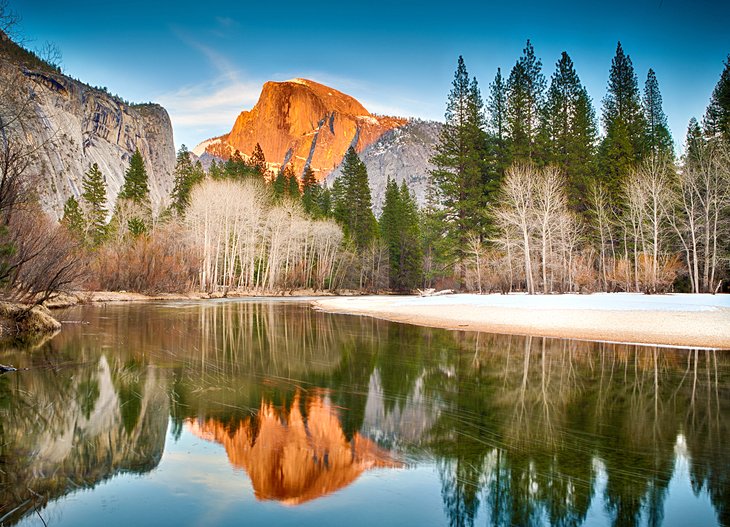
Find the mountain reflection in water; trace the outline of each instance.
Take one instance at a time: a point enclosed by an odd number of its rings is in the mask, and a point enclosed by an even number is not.
[[[89,323],[66,325],[60,335],[34,349],[7,347],[0,351],[0,362],[29,370],[0,376],[0,526],[37,524],[37,514],[53,514],[54,524],[123,525],[130,517],[92,507],[102,487],[122,500],[128,494],[113,491],[125,481],[125,493],[169,474],[187,474],[170,484],[153,486],[154,511],[178,511],[178,524],[228,524],[247,514],[252,523],[293,523],[288,514],[313,525],[397,523],[419,517],[421,523],[437,525],[644,525],[681,524],[682,513],[694,524],[730,526],[730,354],[720,351],[684,350],[438,330],[317,312],[297,303],[240,301],[79,307],[64,312],[60,318]],[[217,472],[209,488],[194,488],[193,459],[207,444],[218,446],[227,466],[246,471]],[[342,504],[340,517],[306,507],[321,496]],[[203,520],[216,495],[232,489],[216,520]],[[430,492],[442,500],[438,509],[428,508],[420,496]],[[303,507],[266,509],[267,500]],[[185,455],[167,455],[180,441],[186,445]],[[390,487],[405,480],[419,482],[411,487]],[[145,517],[140,524],[160,524],[159,518]],[[376,474],[378,485],[369,484],[368,474]],[[134,514],[136,503],[130,502],[125,514]],[[391,488],[387,495],[377,494],[377,488]],[[252,491],[240,485],[250,478]]]
[[[263,403],[256,415],[242,421],[234,430],[213,418],[204,421],[188,420],[187,423],[192,433],[202,438],[220,443],[224,446],[231,464],[246,471],[250,478],[257,498],[264,500],[276,500],[288,505],[297,505],[332,493],[352,483],[366,470],[372,468],[394,468],[403,466],[372,441],[356,432],[350,442],[346,439],[335,411],[327,398],[320,395],[306,398],[306,420],[300,408],[300,396],[297,392],[288,411],[275,408],[271,403]]]

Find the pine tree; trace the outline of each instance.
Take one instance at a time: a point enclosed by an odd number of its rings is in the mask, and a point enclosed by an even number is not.
[[[494,169],[501,180],[510,162],[510,149],[507,125],[507,87],[501,73],[501,68],[498,68],[494,81],[490,85],[490,93],[486,109],[487,109],[488,119],[487,118],[488,129],[493,141],[494,163]]]
[[[79,240],[84,241],[85,235],[86,225],[83,212],[78,202],[74,196],[70,196],[64,205],[64,214],[61,223],[66,226],[69,232],[76,236]]]
[[[459,262],[465,258],[466,239],[470,233],[484,234],[486,227],[484,208],[489,196],[490,186],[496,186],[493,175],[488,170],[486,150],[487,145],[481,96],[476,81],[470,81],[463,59],[460,55],[451,90],[448,97],[444,124],[431,161],[435,168],[431,173],[431,195],[440,207],[432,207],[444,227],[447,242],[442,257]]]
[[[703,120],[703,126],[706,134],[710,136],[721,134],[726,141],[730,142],[730,54],[724,63],[725,67],[721,74],[720,78],[713,91],[710,102]]]
[[[637,78],[630,57],[625,54],[619,41],[609,76],[608,91],[603,100],[602,118],[606,135],[601,145],[601,176],[610,195],[611,202],[618,206],[621,202],[620,191],[630,169],[644,157],[646,150],[646,123],[641,106]]]
[[[246,176],[248,168],[239,151],[235,150],[225,163],[222,172],[223,177],[231,179],[242,179]]]
[[[257,142],[252,152],[249,162],[249,164],[256,172],[261,178],[266,178],[268,173],[268,169],[264,153],[259,143]]]
[[[272,184],[272,188],[274,195],[276,199],[281,200],[284,196],[286,192],[288,186],[287,181],[287,177],[285,173],[284,169],[280,169],[277,173],[276,177]]]
[[[215,159],[213,159],[209,167],[208,171],[208,175],[214,180],[222,179],[224,176],[223,168],[217,163]]]
[[[298,179],[291,165],[288,166],[287,180],[288,186],[287,193],[290,198],[297,200],[301,197],[301,193]]]
[[[588,190],[591,184],[595,180],[597,172],[596,159],[596,147],[598,135],[595,112],[591,100],[585,87],[581,87],[575,102],[571,134],[566,162],[566,174],[568,178],[568,198],[573,209],[580,212],[587,210],[588,206]]]
[[[341,225],[346,236],[353,240],[358,251],[364,250],[376,236],[377,222],[372,211],[371,193],[369,187],[367,169],[358,156],[353,147],[350,147],[344,157],[341,176],[336,179],[333,191],[334,213],[335,218]]]
[[[178,152],[174,176],[174,187],[171,195],[172,201],[171,207],[179,214],[183,214],[190,202],[190,194],[194,186],[204,178],[204,172],[199,160],[194,166],[192,163],[189,152],[184,144]]]
[[[86,221],[88,240],[92,247],[98,247],[107,239],[108,227],[106,223],[106,219],[108,212],[106,208],[106,191],[104,177],[95,162],[84,176],[82,182],[83,191],[82,196],[86,213]]]
[[[131,158],[129,167],[125,174],[125,180],[118,196],[119,199],[128,199],[143,207],[150,207],[150,201],[148,181],[148,177],[142,156],[138,148],[137,148]]]
[[[657,79],[653,69],[649,68],[645,85],[643,103],[645,118],[647,125],[646,135],[648,152],[652,155],[654,159],[665,156],[671,159],[674,157],[673,142],[667,123],[667,119],[662,107],[662,99]]]
[[[563,52],[551,80],[542,114],[543,155],[545,162],[559,167],[566,174],[569,198],[575,210],[585,210],[588,183],[594,177],[594,168],[593,157],[597,132],[594,112],[586,90],[581,84],[572,61],[567,53]]]
[[[302,204],[306,212],[314,217],[318,217],[322,215],[318,205],[318,194],[321,189],[318,185],[313,171],[309,165],[307,165],[304,170],[302,177]]]
[[[381,236],[388,248],[390,271],[390,288],[397,290],[410,290],[419,285],[422,279],[423,255],[420,239],[419,220],[417,206],[404,180],[400,189],[394,180],[388,179],[384,203],[380,223]]]
[[[696,118],[692,117],[689,122],[685,142],[685,164],[693,163],[699,160],[699,157],[705,145],[705,139],[701,128]]]
[[[512,159],[518,161],[537,161],[537,141],[539,129],[540,109],[542,105],[545,87],[545,80],[541,71],[542,63],[536,57],[531,43],[528,39],[522,54],[511,71],[507,85],[507,127],[509,131]]]

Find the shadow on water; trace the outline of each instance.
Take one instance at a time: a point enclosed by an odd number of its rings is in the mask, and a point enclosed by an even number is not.
[[[246,472],[256,498],[295,506],[344,489],[368,470],[433,465],[438,472],[445,521],[453,525],[628,525],[661,525],[672,494],[669,489],[685,464],[693,496],[708,496],[718,525],[730,526],[730,353],[718,351],[684,350],[438,330],[312,311],[305,304],[245,301],[79,307],[61,313],[68,322],[59,336],[33,349],[4,348],[0,353],[0,362],[30,369],[0,376],[0,525],[12,525],[54,501],[123,473],[146,474],[160,463],[168,436],[174,441],[186,433],[223,445],[229,464]]]

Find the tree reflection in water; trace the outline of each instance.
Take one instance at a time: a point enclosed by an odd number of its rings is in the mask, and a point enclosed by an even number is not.
[[[168,421],[174,437],[189,431],[224,445],[231,465],[245,469],[258,498],[296,505],[352,484],[368,467],[437,466],[445,513],[452,525],[582,525],[592,510],[604,511],[612,525],[661,525],[677,462],[687,462],[693,492],[709,494],[720,525],[730,526],[730,472],[728,464],[730,357],[727,352],[641,347],[551,339],[444,331],[316,312],[304,305],[269,302],[206,302],[195,304],[129,305],[75,308],[62,316],[90,322],[66,326],[60,335],[35,350],[4,349],[0,361],[32,369],[0,377],[0,521],[10,526],[45,503],[81,488],[90,488],[120,472],[146,473],[157,465],[163,452]]]

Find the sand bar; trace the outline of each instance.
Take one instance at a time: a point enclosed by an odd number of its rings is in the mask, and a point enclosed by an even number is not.
[[[626,293],[600,293],[588,295],[527,295],[521,294],[497,295],[480,295],[464,294],[429,297],[401,296],[368,296],[319,299],[312,302],[315,307],[324,311],[372,316],[392,321],[457,330],[471,330],[501,333],[674,346],[718,348],[730,349],[730,295],[681,294],[649,295]]]

